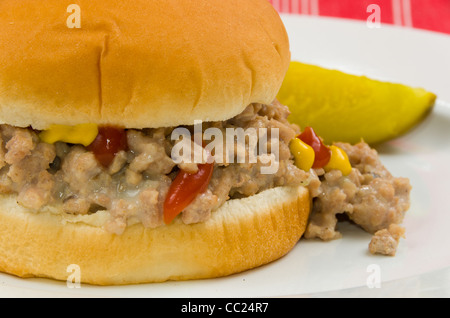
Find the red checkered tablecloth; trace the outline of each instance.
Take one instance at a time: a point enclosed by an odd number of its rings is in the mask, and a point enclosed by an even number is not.
[[[375,13],[379,18],[381,23],[392,24],[402,26],[428,30],[450,34],[450,0],[269,0],[278,12],[285,13],[300,14],[354,19],[363,20],[373,19]]]

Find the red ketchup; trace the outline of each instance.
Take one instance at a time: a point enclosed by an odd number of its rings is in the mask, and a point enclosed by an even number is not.
[[[111,164],[115,157],[120,151],[124,150],[124,151],[128,150],[127,135],[125,129],[109,126],[102,126],[98,128],[99,132],[96,138],[87,148],[88,150],[93,152],[96,158],[100,164],[107,168]]]
[[[306,127],[303,133],[298,136],[298,138],[313,148],[315,153],[315,160],[312,168],[322,168],[329,163],[331,157],[331,153],[330,149],[326,146],[324,144],[320,137],[319,137],[311,127]]]

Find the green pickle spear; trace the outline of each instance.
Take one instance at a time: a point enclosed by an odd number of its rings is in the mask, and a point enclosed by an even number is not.
[[[436,95],[421,88],[415,88],[400,84],[380,81],[361,76],[352,75],[340,71],[327,69],[317,66],[292,61],[278,96],[279,101],[289,107],[291,112],[289,120],[303,128],[311,125],[328,145],[336,141],[347,142],[354,144],[362,140],[370,144],[376,144],[390,140],[404,134],[423,120],[431,110],[436,100]]]

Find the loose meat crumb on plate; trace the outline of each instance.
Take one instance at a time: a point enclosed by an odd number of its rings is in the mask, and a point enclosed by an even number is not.
[[[405,228],[402,227],[396,224],[391,224],[388,229],[383,229],[376,232],[371,241],[369,245],[369,249],[370,253],[375,254],[379,254],[391,256],[396,256],[397,247],[399,243],[400,238],[405,237]]]

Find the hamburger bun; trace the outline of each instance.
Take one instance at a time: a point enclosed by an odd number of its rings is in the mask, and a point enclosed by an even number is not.
[[[0,53],[0,123],[43,130],[53,124],[72,125],[87,123],[105,124],[135,129],[192,125],[194,120],[221,121],[231,118],[242,112],[251,103],[269,104],[275,99],[290,62],[289,40],[281,19],[268,1],[264,0],[163,0],[139,0],[123,2],[108,0],[77,0],[80,10],[81,28],[68,28],[66,20],[71,16],[67,11],[69,3],[55,0],[41,1],[25,1],[5,0],[0,2],[0,42],[2,46]]]
[[[0,270],[22,277],[48,277],[59,280],[67,280],[70,274],[67,270],[72,263],[80,266],[81,282],[98,285],[118,285],[221,277],[251,269],[278,259],[286,254],[295,246],[305,230],[310,210],[310,198],[308,190],[304,187],[277,187],[246,198],[227,201],[222,207],[215,211],[207,222],[190,225],[184,224],[178,220],[169,226],[165,226],[154,229],[146,229],[140,223],[128,227],[124,234],[118,236],[104,231],[101,226],[104,221],[100,213],[89,217],[75,217],[61,214],[56,208],[37,214],[29,212],[17,204],[13,196],[2,196],[0,202],[0,232],[2,236],[0,243]]]

